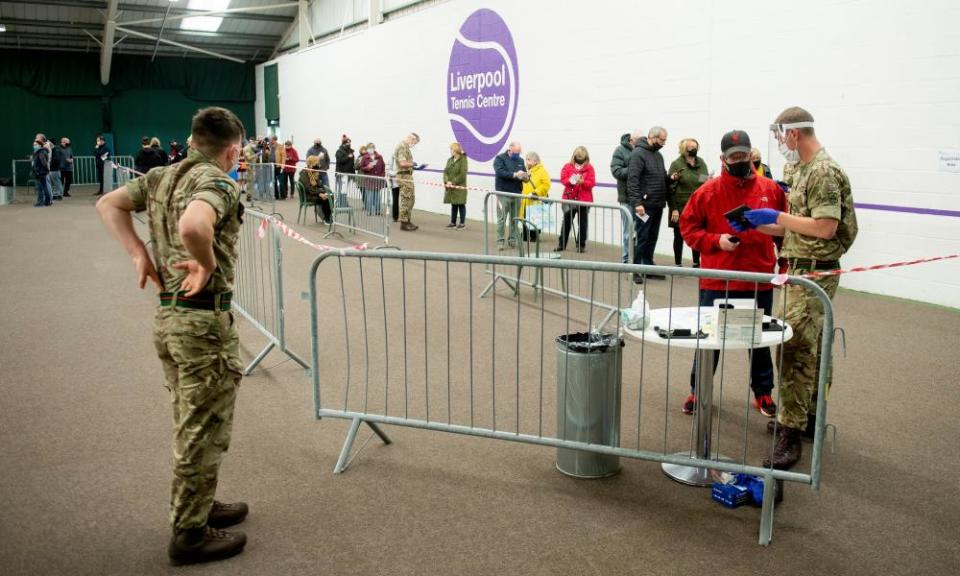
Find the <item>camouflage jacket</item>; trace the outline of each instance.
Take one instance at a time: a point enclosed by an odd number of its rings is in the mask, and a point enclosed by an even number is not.
[[[239,190],[235,182],[219,167],[197,150],[191,148],[186,158],[177,164],[152,170],[145,176],[132,181],[127,186],[127,192],[137,211],[147,211],[154,259],[166,292],[177,292],[187,272],[172,267],[176,263],[193,259],[179,238],[179,220],[191,202],[197,200],[206,202],[217,211],[213,247],[217,265],[204,292],[214,294],[232,291],[242,210],[239,200]]]
[[[790,213],[796,216],[839,220],[835,237],[830,239],[817,238],[790,231],[785,232],[782,255],[789,258],[807,258],[821,261],[838,260],[852,245],[857,235],[858,228],[850,182],[844,171],[827,153],[825,149],[821,149],[809,163],[788,165],[784,171],[784,178],[789,185],[788,204]]]

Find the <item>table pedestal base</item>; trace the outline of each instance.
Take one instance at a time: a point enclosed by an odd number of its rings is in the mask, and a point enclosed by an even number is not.
[[[662,469],[665,475],[680,483],[693,486],[704,487],[712,486],[715,481],[717,481],[721,472],[710,468],[699,467],[664,463]],[[733,461],[731,458],[718,454],[717,459],[724,461]],[[688,456],[690,452],[683,452],[674,454],[678,456]]]

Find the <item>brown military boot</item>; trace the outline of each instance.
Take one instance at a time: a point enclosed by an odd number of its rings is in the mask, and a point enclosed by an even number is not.
[[[781,427],[780,431],[772,457],[765,459],[762,463],[762,467],[770,467],[781,470],[789,470],[798,462],[802,454],[801,430],[787,427]]]
[[[414,231],[418,229],[418,226],[415,225],[409,222],[401,222],[401,230],[408,231]]]
[[[245,533],[239,532],[229,532],[205,526],[205,527],[180,530],[175,530],[168,549],[169,560],[172,565],[182,565],[222,560],[236,555],[243,551],[246,541]]]
[[[807,440],[813,440],[815,436],[816,416],[815,414],[807,414],[807,422],[802,434],[802,437]],[[775,434],[775,426],[778,433],[780,431],[785,427],[781,424],[777,424],[774,420],[767,422],[767,433],[771,435]]]
[[[215,528],[224,528],[238,524],[243,522],[249,511],[248,505],[242,502],[232,503],[224,503],[214,500],[213,504],[209,513],[207,522],[208,526]]]

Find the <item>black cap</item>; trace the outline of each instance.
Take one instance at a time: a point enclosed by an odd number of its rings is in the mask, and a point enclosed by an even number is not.
[[[751,144],[749,136],[745,131],[739,130],[734,130],[725,134],[721,141],[721,151],[724,156],[728,156],[735,153],[742,152],[751,153]]]

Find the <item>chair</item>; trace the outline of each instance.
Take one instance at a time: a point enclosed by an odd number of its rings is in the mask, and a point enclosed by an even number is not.
[[[338,221],[338,214],[346,214],[347,218],[347,226],[351,228],[355,228],[355,213],[357,209],[349,204],[348,187],[351,186],[351,179],[345,178],[342,185],[341,193],[337,194],[332,191],[329,186],[325,187],[332,208],[331,221],[327,236],[335,233],[335,225]]]
[[[554,260],[561,260],[561,254],[556,252],[541,253],[541,230],[529,220],[517,217],[513,219],[514,229],[518,231],[517,245],[518,249],[518,257],[523,258]],[[542,290],[543,267],[536,267],[532,286],[536,290]],[[566,292],[566,270],[560,270],[561,285],[564,292]],[[519,281],[522,272],[523,266],[519,266],[516,274]],[[518,281],[514,290],[518,296],[520,283]]]
[[[315,223],[319,223],[319,215],[318,211],[319,207],[317,201],[307,198],[305,190],[301,182],[297,181],[295,185],[299,201],[297,224],[301,224],[301,219],[305,220],[306,214],[309,207],[313,208],[315,219]]]

